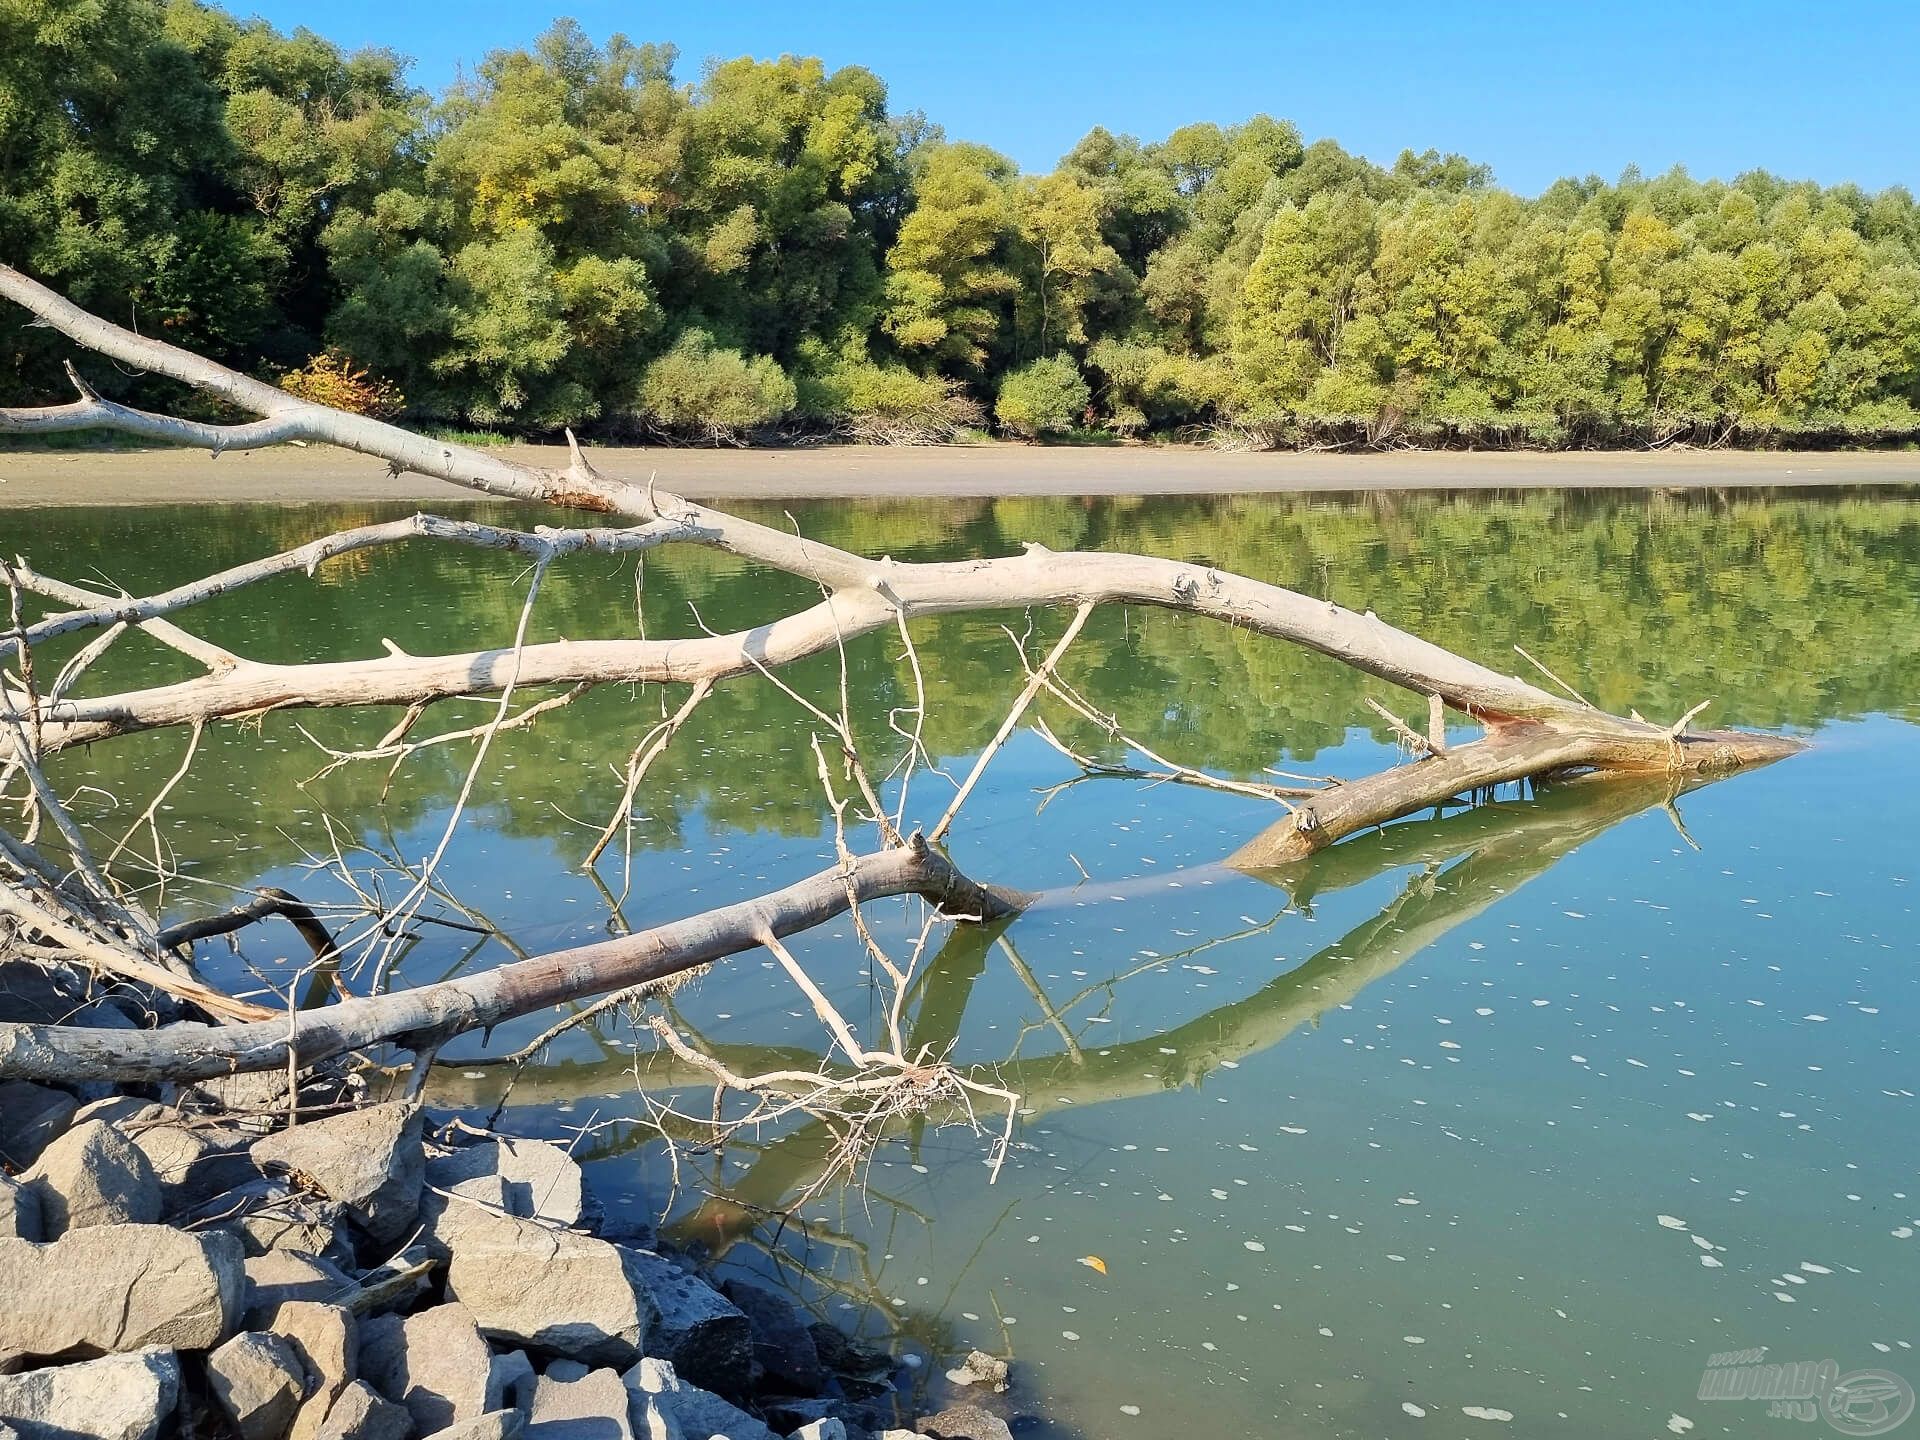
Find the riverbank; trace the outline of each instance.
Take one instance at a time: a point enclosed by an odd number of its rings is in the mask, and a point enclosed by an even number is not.
[[[1303,493],[1568,488],[1693,490],[1726,488],[1920,485],[1920,452],[1397,452],[1378,454],[1227,453],[1194,447],[1048,447],[993,445],[920,448],[829,446],[779,450],[611,448],[592,451],[595,464],[610,475],[656,479],[663,488],[704,500]],[[382,461],[329,447],[309,446],[210,457],[199,450],[91,451],[0,451],[0,509],[63,506],[240,502],[299,503],[392,500],[441,506],[473,499],[472,491],[416,476],[391,477]],[[566,464],[561,447],[512,446],[489,452],[532,463]]]

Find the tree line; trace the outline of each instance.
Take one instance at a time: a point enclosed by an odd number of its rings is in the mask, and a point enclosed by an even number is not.
[[[713,62],[684,82],[673,47],[590,37],[563,19],[525,49],[499,51],[436,96],[410,83],[406,60],[384,49],[347,53],[308,29],[286,34],[191,0],[0,0],[0,256],[111,318],[351,408],[534,436],[571,426],[604,437],[718,441],[829,433],[876,441],[943,440],[986,426],[1021,438],[1081,432],[1194,436],[1243,445],[1398,444],[1876,443],[1920,438],[1920,219],[1910,192],[1792,182],[1758,171],[1721,183],[1672,173],[1561,180],[1533,199],[1497,188],[1487,167],[1430,150],[1381,167],[1275,118],[1186,126],[1151,144],[1096,127],[1044,176],[890,105],[872,72],[793,56]],[[0,317],[0,382],[14,398],[61,396],[60,346],[11,315]],[[154,382],[106,372],[94,378],[109,393],[151,395]]]

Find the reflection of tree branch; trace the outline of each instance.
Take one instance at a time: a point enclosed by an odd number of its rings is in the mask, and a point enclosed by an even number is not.
[[[1294,902],[1319,889],[1343,888],[1406,865],[1423,867],[1385,909],[1258,991],[1165,1031],[1070,1058],[1066,1053],[1009,1062],[992,1071],[995,1081],[1026,1096],[1029,1116],[1063,1106],[1104,1103],[1197,1082],[1222,1063],[1260,1052],[1353,997],[1447,934],[1541,874],[1581,844],[1673,794],[1665,779],[1637,783],[1567,784],[1528,801],[1492,804],[1433,820],[1396,826],[1361,837],[1284,871],[1259,877],[1290,888]],[[831,1161],[838,1139],[824,1124],[805,1124],[769,1142],[726,1191],[700,1208],[700,1239],[716,1248],[774,1214],[785,1214]],[[928,968],[913,1043],[951,1047],[994,936],[971,927],[957,931]],[[549,1098],[605,1088],[613,1078],[606,1064],[566,1064],[527,1074],[521,1083],[532,1096]],[[820,1066],[819,1054],[780,1047],[716,1045],[711,1052],[737,1070]],[[697,1086],[711,1078],[696,1067],[656,1055],[622,1068],[650,1090]],[[448,1103],[478,1103],[491,1082],[462,1073],[436,1075],[435,1098]],[[1160,968],[1169,956],[1141,969]]]

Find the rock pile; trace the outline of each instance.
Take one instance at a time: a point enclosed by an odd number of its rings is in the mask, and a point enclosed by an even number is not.
[[[14,1081],[0,1091],[0,1190],[0,1436],[44,1440],[81,1435],[124,1440],[222,1436],[250,1440],[862,1440],[1005,1435],[998,1417],[945,1413],[914,1430],[890,1428],[892,1363],[767,1291],[731,1281],[725,1291],[659,1248],[603,1238],[581,1170],[562,1149],[537,1141],[436,1129],[416,1106],[374,1103],[279,1129],[115,1096],[86,1106],[59,1090]]]

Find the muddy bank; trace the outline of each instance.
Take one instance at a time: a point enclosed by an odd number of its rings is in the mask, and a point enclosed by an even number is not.
[[[663,487],[702,500],[1277,493],[1555,488],[1686,489],[1920,484],[1920,452],[1714,452],[1700,451],[1535,453],[1233,454],[1195,448],[1125,447],[1050,448],[995,444],[969,447],[903,448],[832,446],[785,450],[608,449],[593,452],[600,469],[627,478],[656,477]],[[115,504],[252,502],[289,503],[394,500],[440,507],[472,502],[472,491],[415,476],[390,477],[383,462],[328,447],[312,446],[210,457],[201,451],[0,451],[0,508]],[[511,446],[497,452],[517,459],[564,466],[566,454],[557,447]]]

